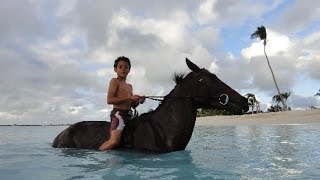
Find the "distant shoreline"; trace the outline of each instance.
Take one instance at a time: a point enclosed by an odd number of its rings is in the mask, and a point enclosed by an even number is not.
[[[196,121],[196,126],[202,125],[207,126],[226,126],[249,125],[279,125],[283,124],[283,125],[306,124],[320,124],[320,109],[312,109],[308,110],[295,110],[283,112],[262,113],[256,114],[247,114],[239,116],[240,115],[217,116],[198,117]],[[32,124],[28,125],[18,124],[11,125],[0,125],[0,127],[19,126],[69,126],[73,124],[58,124],[40,125]]]
[[[53,125],[55,124],[45,125],[22,125],[15,124],[11,125],[0,125],[0,127],[4,126],[2,127],[13,126],[69,126],[72,124],[61,124]]]
[[[249,125],[287,125],[310,124],[320,124],[320,109],[312,109],[308,110],[296,110],[281,112],[264,113],[254,114],[249,114],[238,116],[235,115],[231,116],[215,116],[201,117],[197,118],[196,125],[213,126],[226,126]]]

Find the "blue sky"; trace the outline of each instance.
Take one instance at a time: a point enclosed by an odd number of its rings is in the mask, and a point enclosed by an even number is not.
[[[242,94],[254,93],[261,103],[262,111],[272,104],[271,97],[277,93],[263,53],[263,43],[249,37],[259,26],[264,25],[267,29],[268,37],[267,52],[274,70],[281,91],[292,93],[287,103],[293,110],[308,109],[310,105],[320,107],[320,98],[313,95],[319,91],[320,71],[320,24],[320,2],[308,0],[304,1],[274,0],[257,1],[247,0],[239,1],[231,0],[225,1],[219,0],[153,1],[110,1],[99,0],[85,1],[75,0],[63,1],[31,0],[17,1],[3,0],[0,9],[0,76],[1,80],[0,89],[0,124],[45,124],[72,123],[84,120],[106,120],[112,107],[106,104],[106,90],[110,79],[115,76],[112,65],[115,58],[123,55],[131,58],[133,66],[127,81],[134,85],[134,92],[143,95],[166,95],[174,86],[172,75],[176,72],[188,72],[185,62],[185,57],[216,74],[222,80]],[[138,109],[142,113],[157,106],[156,102],[148,101]]]

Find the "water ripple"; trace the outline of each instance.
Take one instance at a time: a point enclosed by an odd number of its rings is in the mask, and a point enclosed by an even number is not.
[[[51,143],[57,133],[62,129],[58,127],[0,127],[0,176],[4,179],[128,179],[248,179],[316,179],[320,177],[320,145],[318,141],[320,137],[320,125],[298,125],[292,126],[280,125],[262,126],[232,126],[220,127],[196,126],[192,138],[185,151],[174,152],[166,154],[149,154],[126,151],[115,151],[103,152],[86,150],[66,149],[57,149],[51,148]]]

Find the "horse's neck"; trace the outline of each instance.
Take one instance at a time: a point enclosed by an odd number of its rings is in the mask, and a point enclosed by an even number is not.
[[[165,101],[163,103],[155,113],[152,117],[161,117],[159,118],[155,118],[157,119],[171,126],[171,127],[178,126],[182,127],[182,124],[194,124],[196,116],[196,109],[192,99],[188,97],[187,96],[186,98],[187,94],[180,93],[178,88],[176,88],[168,94]]]
[[[183,120],[185,122],[188,120],[179,118],[185,116],[185,114],[189,114],[191,112],[195,111],[195,109],[192,100],[189,98],[170,98],[161,106],[163,107],[159,109],[158,113],[163,114],[162,117],[166,117],[167,119],[166,121],[172,122],[172,119],[175,119],[175,121]]]
[[[167,95],[165,99],[162,103],[155,111],[149,113],[143,114],[139,116],[135,126],[136,128],[134,135],[134,147],[158,151],[168,151],[181,150],[185,148],[189,141],[191,137],[195,123],[196,117],[196,111],[194,103],[191,98],[177,98],[178,94],[174,91],[173,91]]]
[[[196,115],[196,107],[193,102],[193,100],[189,97],[195,94],[193,87],[190,83],[188,83],[180,84],[176,85],[174,89],[167,95],[161,105],[158,106],[156,110],[152,113],[151,114],[151,119],[155,120],[156,122],[159,118],[156,117],[160,117],[161,121],[165,121],[172,125],[177,125],[177,126],[181,125],[181,121],[183,121],[183,123],[194,123]]]
[[[172,98],[167,101],[167,104],[164,104],[163,109],[161,109],[155,113],[150,123],[150,127],[155,131],[152,133],[155,137],[161,137],[162,143],[158,147],[162,148],[166,151],[181,150],[185,149],[192,135],[195,123],[196,117],[196,110],[193,103],[192,99],[188,98],[182,99],[178,98],[176,99]]]

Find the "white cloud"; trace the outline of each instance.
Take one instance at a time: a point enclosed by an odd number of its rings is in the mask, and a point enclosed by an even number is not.
[[[273,56],[281,54],[284,55],[288,52],[290,47],[293,44],[290,41],[289,37],[286,36],[268,29],[267,32],[267,39],[266,52],[268,56]],[[252,57],[259,56],[264,56],[263,46],[263,40],[259,42],[252,43],[252,45],[248,48],[246,48],[241,51],[242,56],[246,59],[250,60]]]
[[[297,79],[302,76],[314,83],[320,82],[319,28],[316,24],[320,16],[314,2],[260,1],[224,1],[208,0],[199,2],[194,0],[180,1],[158,1],[151,5],[148,1],[129,2],[96,0],[97,1],[30,1],[18,2],[5,0],[0,8],[0,20],[2,27],[0,31],[0,113],[0,124],[12,123],[29,124],[71,123],[83,120],[105,120],[111,107],[104,102],[109,79],[114,77],[113,60],[119,56],[128,56],[132,61],[132,70],[127,81],[133,84],[135,93],[150,95],[165,95],[175,86],[172,78],[173,72],[190,72],[184,62],[187,57],[200,66],[208,69],[232,87],[242,93],[255,92],[261,97],[261,103],[266,107],[271,96],[275,94],[275,88],[263,52],[263,43],[250,41],[250,31],[260,24],[267,24],[268,36],[267,52],[281,90],[294,92],[294,88],[304,86]],[[311,99],[317,90],[312,94],[302,98],[298,95],[293,95],[290,103],[296,108],[307,108],[307,104],[319,104],[319,99]],[[143,112],[157,106],[157,102],[148,102],[139,108]],[[240,36],[231,43],[222,35],[227,28],[234,38]],[[268,20],[268,13],[276,11],[279,13],[273,13],[280,22],[274,23]],[[302,104],[303,99],[309,99],[306,104]],[[283,6],[288,8],[283,11],[279,11]],[[309,10],[304,12],[299,6]]]
[[[299,68],[300,68],[307,73],[310,74],[311,77],[316,80],[320,80],[320,70],[319,72],[320,64],[320,48],[319,50],[320,44],[320,31],[317,31],[307,36],[300,42],[298,42],[302,44],[297,44],[297,49],[301,49],[301,51],[298,58],[299,60],[299,65],[298,63]]]
[[[314,23],[319,25],[319,20],[320,12],[319,8],[320,6],[320,2],[318,1],[307,0],[303,1],[296,1],[292,2],[292,4],[283,10],[283,15],[276,19],[275,18],[276,22],[273,26],[273,28],[283,33],[291,34],[294,33],[304,31],[306,30],[306,27],[312,27]]]
[[[201,24],[205,24],[217,18],[217,12],[214,11],[214,7],[217,1],[215,0],[205,0],[207,1],[203,1],[199,6],[198,12],[197,15],[197,19],[200,25]]]
[[[40,17],[38,16],[39,10],[39,5],[37,2],[27,1],[18,1],[2,0],[0,8],[0,21],[1,25],[0,32],[0,37],[1,41],[6,41],[4,40],[14,41],[20,38],[15,35],[24,34],[34,38],[35,36],[39,34],[44,27]]]
[[[60,2],[56,12],[56,16],[59,17],[63,18],[63,17],[67,16],[74,11],[75,6],[78,0],[69,0],[67,1],[59,0]]]
[[[308,96],[302,96],[293,94],[288,100],[288,103],[292,108],[297,109],[307,109],[311,106],[318,107],[318,109],[320,105],[320,101],[316,97]]]

